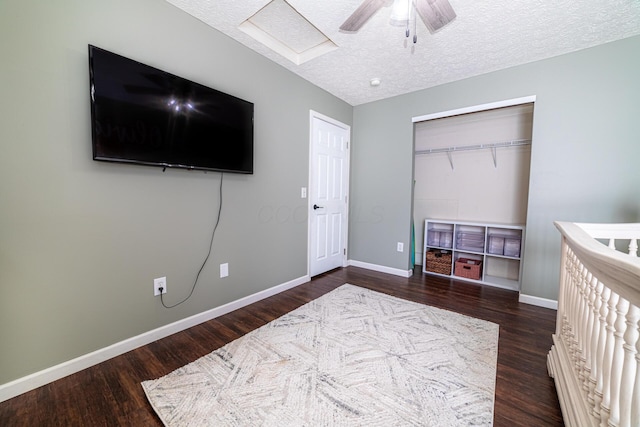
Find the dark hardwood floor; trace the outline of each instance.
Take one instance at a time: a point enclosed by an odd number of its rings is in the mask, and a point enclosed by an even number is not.
[[[162,426],[147,400],[139,382],[160,377],[200,357],[345,283],[349,283],[402,298],[438,307],[497,323],[500,328],[494,418],[494,426],[562,426],[563,422],[553,381],[547,374],[546,359],[555,325],[556,311],[519,303],[517,293],[486,286],[437,278],[425,275],[417,268],[413,277],[407,279],[354,267],[348,267],[320,275],[310,282],[122,355],[4,402],[0,404],[0,426]]]

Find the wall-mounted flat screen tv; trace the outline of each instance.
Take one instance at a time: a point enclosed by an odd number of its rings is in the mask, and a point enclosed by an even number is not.
[[[253,174],[253,103],[238,98],[94,46],[89,45],[89,63],[93,159],[100,161],[130,163],[154,166]]]

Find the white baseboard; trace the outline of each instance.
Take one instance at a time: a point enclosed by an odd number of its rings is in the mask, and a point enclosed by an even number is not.
[[[371,270],[390,274],[407,278],[413,276],[413,270],[403,270],[384,266],[373,264],[363,262],[354,260],[349,260],[348,263],[352,266],[363,268]]]
[[[547,299],[539,297],[527,295],[521,293],[519,296],[519,302],[528,304],[542,307],[557,310],[558,308],[558,302],[555,300]]]
[[[301,277],[215,308],[186,318],[158,328],[62,363],[4,384],[0,385],[0,403],[21,394],[70,375],[142,346],[212,319],[297,286],[310,281],[310,277],[306,275]]]

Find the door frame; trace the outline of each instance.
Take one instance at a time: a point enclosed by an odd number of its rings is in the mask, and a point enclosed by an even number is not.
[[[307,276],[310,277],[311,252],[312,216],[312,202],[314,194],[311,185],[312,173],[314,133],[314,119],[322,120],[347,131],[348,135],[348,142],[345,165],[344,176],[345,187],[344,192],[347,199],[344,222],[342,229],[344,246],[344,250],[342,258],[342,267],[348,267],[348,234],[350,198],[349,190],[350,188],[350,165],[351,143],[351,126],[313,110],[310,110],[309,119],[309,153],[307,193]]]
[[[510,107],[527,104],[534,104],[534,121],[535,119],[535,107],[537,98],[535,94],[522,97],[475,105],[456,109],[437,112],[419,116],[412,117],[412,124],[414,128],[413,137],[414,139],[412,147],[413,167],[411,196],[411,219],[416,231],[420,229],[415,220],[415,176],[416,172],[415,161],[415,127],[416,123],[466,114],[482,112],[499,108]],[[414,247],[414,264],[418,264],[416,255],[421,254],[420,264],[424,262],[424,242],[421,248]],[[529,182],[529,194],[531,194],[531,187]],[[417,241],[414,234],[414,241]]]

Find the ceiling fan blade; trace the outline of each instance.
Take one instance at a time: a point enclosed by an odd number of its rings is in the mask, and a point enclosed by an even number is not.
[[[344,23],[340,26],[340,30],[344,32],[356,32],[377,12],[389,2],[386,0],[364,0],[361,4]]]
[[[424,23],[432,34],[456,18],[456,14],[448,0],[416,0],[415,4],[417,11]]]

